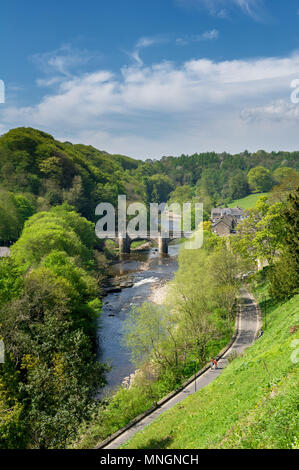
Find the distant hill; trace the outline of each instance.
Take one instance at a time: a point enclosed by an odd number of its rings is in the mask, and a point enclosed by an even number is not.
[[[0,185],[2,189],[17,193],[31,195],[35,200],[38,210],[66,202],[72,205],[87,218],[93,219],[96,205],[101,201],[116,202],[118,193],[125,193],[132,199],[137,199],[137,191],[143,192],[142,182],[132,176],[131,172],[137,168],[140,162],[131,158],[121,155],[111,155],[104,151],[99,151],[93,147],[79,144],[75,145],[68,142],[63,143],[56,140],[50,135],[41,131],[30,128],[18,128],[12,130],[0,137]]]

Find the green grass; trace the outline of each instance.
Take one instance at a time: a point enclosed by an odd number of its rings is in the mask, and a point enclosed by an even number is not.
[[[259,193],[255,194],[252,194],[244,198],[237,200],[233,201],[232,203],[228,205],[229,208],[236,207],[238,206],[244,210],[247,210],[255,206],[258,199],[262,196],[266,196],[269,194],[267,193]]]
[[[139,248],[146,243],[147,243],[147,240],[142,240],[138,241],[133,241],[131,244],[131,250],[135,250],[135,249]]]
[[[298,448],[299,439],[298,426],[298,365],[290,359],[293,352],[292,343],[299,335],[295,327],[298,323],[299,295],[283,304],[275,305],[267,298],[267,328],[263,336],[241,356],[234,359],[214,382],[165,413],[143,431],[137,434],[123,447],[133,449],[161,449],[244,448]],[[262,300],[261,307],[265,306],[266,285],[261,285],[254,290],[257,297]],[[264,364],[266,364],[270,378]]]

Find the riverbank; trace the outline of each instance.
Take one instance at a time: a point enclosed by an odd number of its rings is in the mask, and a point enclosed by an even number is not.
[[[133,437],[133,441],[139,438],[141,430],[146,427],[154,421],[156,422],[157,418],[168,410],[174,407],[179,403],[183,402],[182,407],[187,397],[192,395],[218,378],[228,363],[230,357],[236,355],[242,354],[243,351],[254,342],[259,321],[259,311],[255,302],[252,302],[252,296],[243,287],[240,292],[239,311],[239,317],[236,322],[235,333],[231,342],[219,356],[217,369],[212,369],[208,363],[198,374],[197,378],[194,377],[186,382],[180,390],[174,392],[157,403],[157,407],[150,413],[138,420],[129,428],[114,438],[99,445],[99,448],[108,449],[116,449],[124,444],[130,448],[139,448],[139,446],[135,447],[131,447],[131,442],[126,442]],[[140,433],[134,437],[136,433]]]
[[[223,371],[221,375],[213,384],[193,395],[161,417],[126,444],[125,449],[161,449],[161,444],[166,449],[298,449],[298,377],[295,345],[298,340],[298,317],[299,299],[298,295],[285,302],[278,302],[270,297],[267,284],[259,281],[254,290],[264,315],[267,313],[267,325],[264,318],[264,334],[246,352],[237,355]]]
[[[158,305],[163,305],[165,302],[169,288],[169,283],[166,281],[162,281],[158,286],[154,286],[152,287],[152,291],[149,297],[149,301]]]

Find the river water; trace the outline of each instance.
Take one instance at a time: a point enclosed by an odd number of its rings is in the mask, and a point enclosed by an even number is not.
[[[118,263],[111,266],[112,274],[122,282],[130,280],[133,284],[133,287],[124,289],[120,292],[108,294],[104,299],[104,305],[102,314],[98,324],[98,333],[100,349],[99,354],[99,361],[106,362],[112,366],[112,370],[107,375],[107,386],[101,391],[100,396],[104,396],[111,393],[115,388],[121,384],[124,378],[135,372],[136,367],[130,362],[130,355],[123,342],[123,338],[122,329],[123,323],[133,306],[137,306],[148,300],[153,293],[154,290],[159,288],[163,284],[173,278],[174,274],[178,267],[177,260],[180,244],[169,245],[169,254],[161,257],[158,252],[153,249],[147,252],[133,252],[129,255],[125,255]]]

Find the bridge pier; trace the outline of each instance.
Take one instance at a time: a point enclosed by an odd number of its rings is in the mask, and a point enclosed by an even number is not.
[[[158,246],[159,254],[168,254],[168,248],[169,240],[166,238],[164,238],[160,235],[158,239]]]
[[[128,235],[126,233],[126,236],[124,237],[120,234],[118,238],[119,248],[119,253],[122,254],[130,254],[131,250],[130,247],[131,241]]]

